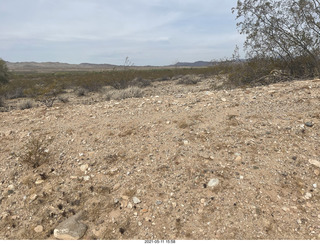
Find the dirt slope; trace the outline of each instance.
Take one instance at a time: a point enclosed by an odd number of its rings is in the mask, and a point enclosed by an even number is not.
[[[320,239],[320,136],[320,80],[273,84],[268,86],[227,91],[199,91],[95,103],[91,105],[73,104],[59,104],[52,108],[40,107],[22,111],[18,110],[0,113],[0,239],[54,239],[53,231],[60,222],[81,211],[85,213],[82,222],[89,226],[82,239]],[[21,161],[25,153],[24,147],[31,138],[40,138],[50,141],[46,151],[52,157],[36,169]],[[218,185],[212,188],[208,182],[212,179],[219,180]]]

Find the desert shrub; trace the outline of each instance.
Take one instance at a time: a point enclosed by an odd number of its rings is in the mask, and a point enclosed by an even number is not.
[[[0,98],[0,107],[5,107],[5,100],[1,95]]]
[[[9,99],[13,99],[26,97],[25,93],[24,95],[24,90],[22,87],[18,87],[14,89],[9,89],[11,90],[6,93],[6,97]]]
[[[49,152],[48,147],[52,142],[53,139],[48,140],[43,136],[39,136],[37,137],[32,137],[26,144],[23,149],[22,148],[23,153],[21,157],[22,162],[34,168],[36,168],[46,163],[49,163],[51,155]]]
[[[78,97],[85,96],[87,92],[86,89],[82,88],[78,88],[80,89],[77,89],[76,93]]]
[[[3,84],[5,84],[9,82],[9,72],[5,61],[1,59],[0,60],[0,85]]]
[[[100,91],[103,86],[103,82],[98,80],[93,81],[87,80],[86,80],[79,82],[80,89],[81,88],[89,92],[96,92]]]
[[[200,80],[200,78],[198,76],[194,75],[184,75],[186,76],[181,76],[183,77],[179,78],[176,84],[192,85],[193,85],[197,84]]]
[[[106,95],[106,99],[107,101],[112,100],[120,100],[130,98],[138,98],[143,96],[143,92],[140,88],[136,87],[130,87],[125,89],[119,90],[114,90],[108,91]]]
[[[23,110],[32,108],[34,105],[34,103],[30,100],[27,100],[20,102],[19,106],[18,106],[20,110]]]
[[[137,77],[135,78],[127,83],[129,84],[127,85],[132,86],[136,86],[141,88],[149,86],[151,83],[151,81],[147,79],[144,79],[140,77]]]
[[[58,100],[63,103],[68,103],[69,102],[69,98],[67,97],[62,96],[58,96]]]

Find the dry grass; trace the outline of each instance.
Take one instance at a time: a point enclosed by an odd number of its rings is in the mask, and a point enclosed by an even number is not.
[[[129,98],[138,98],[143,96],[143,92],[140,88],[136,87],[129,87],[129,88],[121,90],[112,90],[108,91],[106,95],[106,99],[107,101],[112,100],[121,100]]]
[[[52,139],[48,140],[43,136],[38,136],[40,137],[32,137],[27,143],[23,149],[23,154],[21,157],[23,163],[31,166],[34,168],[36,168],[43,164],[48,163],[49,163],[51,155],[49,151],[48,146],[52,143]]]

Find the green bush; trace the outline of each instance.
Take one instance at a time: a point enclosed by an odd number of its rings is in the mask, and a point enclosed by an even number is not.
[[[5,61],[1,59],[0,60],[0,85],[5,84],[9,82],[9,72]]]

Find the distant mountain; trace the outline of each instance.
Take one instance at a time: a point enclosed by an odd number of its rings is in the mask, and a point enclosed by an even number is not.
[[[213,62],[203,61],[197,61],[195,62],[179,62],[174,65],[171,66],[175,66],[190,67],[196,67],[211,66],[213,65]]]
[[[77,64],[73,64],[57,62],[7,62],[7,67],[8,65],[9,70],[17,72],[56,72],[63,71],[61,72],[68,71],[96,71],[111,70],[117,68],[123,68],[123,65],[101,64],[85,63]],[[211,66],[215,63],[213,62],[202,61],[198,61],[193,63],[189,62],[179,62],[174,65],[162,66],[152,66],[148,65],[144,66],[132,66],[135,68],[163,68],[168,67],[166,68],[179,67],[202,67]]]
[[[9,70],[13,71],[22,72],[46,72],[67,71],[97,71],[109,69],[113,69],[117,65],[105,64],[92,64],[90,63],[72,64],[56,62],[7,62],[7,67],[8,65]]]

